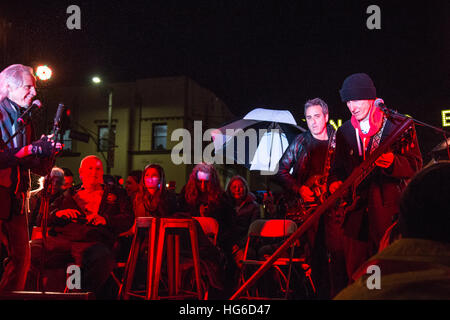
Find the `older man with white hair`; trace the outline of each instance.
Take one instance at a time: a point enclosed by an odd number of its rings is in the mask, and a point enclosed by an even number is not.
[[[0,201],[1,205],[0,216],[0,236],[8,251],[8,256],[6,260],[6,266],[0,284],[0,291],[23,290],[25,284],[27,272],[30,264],[30,253],[27,221],[28,201],[28,192],[30,188],[30,171],[42,176],[48,173],[52,164],[48,160],[57,149],[47,135],[34,142],[31,124],[19,124],[18,120],[24,109],[29,106],[36,95],[35,80],[32,68],[20,64],[16,64],[8,67],[0,73]]]

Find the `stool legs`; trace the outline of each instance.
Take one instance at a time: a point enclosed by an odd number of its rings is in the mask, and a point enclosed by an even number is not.
[[[153,281],[152,292],[152,299],[157,299],[158,297],[159,282],[160,280],[161,270],[163,255],[164,244],[165,236],[165,227],[161,224],[158,237],[157,244],[156,257],[154,274],[155,274]]]
[[[197,289],[198,300],[199,299],[200,301],[203,297],[202,296],[202,290],[200,278],[200,261],[198,248],[198,244],[197,231],[194,223],[192,223],[192,227],[190,228],[189,229],[190,233],[191,247],[192,247],[193,261],[195,274]]]
[[[141,222],[143,226],[136,225],[136,232],[132,243],[128,260],[125,269],[124,280],[119,290],[119,298],[128,299],[131,294],[130,291],[133,283],[136,265],[144,240],[143,240],[145,236],[144,229],[148,229],[148,263],[147,270],[145,298],[150,299],[152,295],[155,251],[156,227],[156,222],[155,218],[150,221],[147,219]]]
[[[191,244],[195,278],[197,289],[197,296],[199,300],[203,299],[200,270],[200,261],[198,247],[198,242],[196,226],[192,219],[183,219],[159,218],[150,222],[146,220],[142,220],[140,224],[137,223],[136,233],[134,238],[125,270],[124,279],[119,291],[119,297],[125,299],[129,299],[131,286],[132,287],[137,261],[141,247],[144,242],[142,238],[144,229],[148,229],[148,260],[145,299],[158,299],[159,284],[161,276],[161,271],[166,233],[166,228],[185,229],[189,230],[189,236]],[[167,233],[167,264],[168,278],[169,296],[175,296],[179,295],[181,286],[180,269],[180,234]]]
[[[136,228],[136,234],[134,235],[129,255],[124,273],[123,282],[120,286],[119,293],[119,298],[122,298],[126,300],[130,297],[128,294],[131,288],[132,282],[133,282],[136,265],[138,255],[140,247],[138,238],[139,228]]]
[[[155,249],[156,231],[156,223],[152,223],[151,228],[149,231],[148,240],[148,259],[147,276],[146,297],[147,300],[151,299],[152,295],[153,282],[154,272]]]
[[[176,261],[173,261],[176,259],[174,247],[176,240],[174,235],[168,234],[167,237],[167,264],[168,282],[169,296],[173,296],[177,290],[176,289],[176,282],[175,278],[176,278],[175,272],[176,266]]]

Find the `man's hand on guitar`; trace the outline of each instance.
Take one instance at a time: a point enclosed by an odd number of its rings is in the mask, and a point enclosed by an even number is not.
[[[383,168],[387,168],[391,166],[393,162],[394,158],[394,154],[392,152],[388,152],[381,155],[375,162],[376,165]]]
[[[329,186],[329,190],[332,195],[340,186],[341,186],[343,182],[341,181],[334,181],[336,182],[332,182]]]
[[[302,185],[299,189],[299,193],[302,198],[304,201],[305,202],[314,202],[315,200],[314,196],[314,192],[308,187],[304,185]]]

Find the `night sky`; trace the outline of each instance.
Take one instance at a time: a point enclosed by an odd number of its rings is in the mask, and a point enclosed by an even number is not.
[[[441,126],[441,109],[450,109],[450,0],[419,1],[242,1],[196,1],[192,0],[178,1],[75,1],[45,1],[0,3],[0,18],[13,23],[8,33],[7,51],[2,47],[0,64],[2,68],[11,63],[31,64],[43,61],[53,67],[55,74],[52,85],[87,85],[94,73],[102,75],[110,81],[129,81],[146,77],[186,75],[212,91],[239,117],[255,107],[267,107],[292,110],[298,121],[302,116],[302,107],[307,98],[322,97],[330,106],[331,118],[349,119],[348,111],[340,99],[338,91],[345,77],[356,72],[367,72],[374,80],[378,94],[390,107],[436,126]],[[381,10],[381,30],[369,30],[366,26],[367,6],[377,4]],[[71,3],[81,7],[81,30],[67,30],[67,8]],[[426,145],[444,140],[427,130],[418,130]]]

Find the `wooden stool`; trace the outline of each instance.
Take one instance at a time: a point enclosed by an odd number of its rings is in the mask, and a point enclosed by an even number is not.
[[[156,254],[155,259],[155,274],[153,284],[153,292],[152,299],[158,299],[160,298],[158,294],[164,246],[166,233],[167,233],[167,264],[168,276],[169,298],[175,298],[180,297],[180,283],[179,256],[180,253],[179,242],[180,235],[167,232],[167,229],[182,230],[187,230],[189,233],[191,245],[197,291],[196,294],[199,300],[203,299],[200,274],[200,260],[199,256],[197,232],[195,220],[191,219],[160,218]]]
[[[153,217],[136,217],[136,229],[129,255],[126,265],[122,283],[119,290],[119,297],[128,300],[130,296],[133,296],[147,299],[147,300],[151,299],[152,294],[154,270],[154,254],[156,243],[155,244],[158,219]],[[147,272],[145,296],[138,294],[143,292],[138,291],[132,292],[131,287],[133,283],[137,260],[145,238],[146,230],[148,234],[148,259]]]

